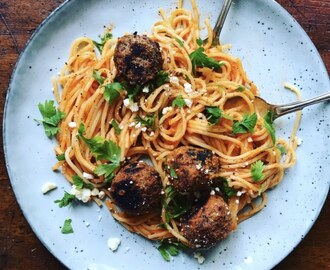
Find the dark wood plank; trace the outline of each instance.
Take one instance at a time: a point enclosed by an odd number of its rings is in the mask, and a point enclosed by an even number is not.
[[[6,169],[3,151],[3,146],[0,150],[0,193],[2,197],[0,205],[0,269],[66,269],[63,265],[48,251],[36,237],[21,212],[11,188]],[[36,28],[63,0],[35,1],[30,0],[12,1],[0,0],[0,57],[1,61],[0,70],[0,106],[1,130],[2,128],[2,114],[8,85],[13,67],[26,42]],[[277,266],[275,270],[294,269],[330,269],[330,197],[328,196],[326,203],[318,219],[308,234],[293,252]],[[330,1],[312,0],[277,0],[280,4],[286,8],[302,26],[314,42],[322,57],[329,73],[330,69]],[[0,138],[2,146],[2,133]]]

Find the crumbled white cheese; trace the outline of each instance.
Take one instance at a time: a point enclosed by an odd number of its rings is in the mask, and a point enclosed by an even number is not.
[[[247,140],[249,142],[253,142],[253,141],[252,137],[248,137]]]
[[[220,190],[220,188],[219,187],[215,187],[215,191],[219,192]]]
[[[303,138],[296,137],[297,145],[300,146],[301,145],[303,140],[301,139]]]
[[[200,252],[195,252],[193,253],[194,257],[195,258],[196,258],[199,264],[203,264],[204,260],[205,262],[205,257],[203,256],[202,255]]]
[[[184,99],[186,105],[190,108],[191,108],[192,104],[193,103],[191,99]]]
[[[67,125],[71,128],[75,128],[77,125],[77,123],[75,122],[71,122]]]
[[[129,109],[133,112],[137,112],[139,110],[138,105],[136,102],[132,102],[131,100],[127,98],[128,99],[124,99],[123,102],[125,107]]]
[[[149,93],[149,91],[150,91],[148,86],[145,86],[142,90],[143,93]]]
[[[175,76],[170,76],[169,78],[169,82],[174,85],[177,86],[179,85],[179,78]]]
[[[184,91],[188,94],[192,92],[192,88],[190,83],[184,83]]]
[[[99,190],[96,188],[95,188],[91,191],[91,195],[94,196],[98,196],[99,194]]]
[[[104,191],[100,191],[98,195],[99,198],[102,199],[104,198],[105,194],[105,192]]]
[[[199,170],[203,167],[202,166],[201,164],[196,164],[196,169]]]
[[[155,133],[152,131],[151,131],[149,135],[151,137],[153,137]]]
[[[162,114],[164,115],[168,112],[172,111],[174,109],[171,107],[164,107],[162,110]]]
[[[118,238],[109,238],[107,242],[108,247],[113,251],[113,252],[117,250],[121,242],[122,241]]]
[[[75,185],[72,185],[72,187],[70,191],[70,194],[75,196],[78,200],[80,200],[85,203],[86,203],[90,200],[91,194],[91,190],[89,189],[84,188],[82,189],[77,188]]]
[[[82,177],[83,175],[83,178],[90,180],[94,179],[94,176],[93,175],[86,172],[83,172]]]
[[[147,129],[147,127],[142,127],[141,130],[143,132],[145,132]]]
[[[135,126],[136,129],[139,129],[141,126],[141,122],[138,122]]]
[[[242,192],[240,191],[239,192],[238,190],[237,195],[239,198],[242,194]]]
[[[50,191],[57,188],[57,187],[56,183],[51,182],[47,182],[43,184],[42,189],[42,193],[45,194]]]
[[[128,126],[131,127],[133,127],[137,124],[135,122],[131,122]]]
[[[211,190],[210,195],[215,195],[215,191],[213,190]]]
[[[202,119],[204,117],[203,113],[198,113],[197,116],[198,118]]]
[[[235,201],[236,204],[239,204],[239,200],[237,198]]]

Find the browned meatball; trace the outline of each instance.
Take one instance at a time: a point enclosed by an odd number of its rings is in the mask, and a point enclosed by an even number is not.
[[[218,173],[220,170],[220,158],[214,154],[210,150],[206,149],[184,146],[183,146],[176,149],[170,153],[167,157],[168,170],[174,170],[176,175],[170,177],[170,181],[174,188],[176,190],[183,193],[188,192],[201,191],[204,189],[208,189],[212,183],[212,179],[215,173]]]
[[[110,191],[111,198],[112,198],[116,205],[120,207],[122,211],[133,214],[145,214],[160,207],[162,186],[160,177],[157,171],[151,166],[142,161],[129,164],[122,168],[117,174],[113,180]]]
[[[215,195],[211,195],[205,204],[194,214],[187,220],[182,221],[181,233],[190,243],[192,248],[210,248],[223,239],[227,237],[232,230],[232,221],[230,212],[227,204],[221,196]]]
[[[157,42],[155,42],[145,35],[140,35],[134,34],[132,35],[126,35],[118,39],[118,42],[115,50],[114,61],[120,77],[129,84],[133,86],[138,85],[143,85],[149,81],[155,78],[156,74],[162,67],[162,58],[159,45]]]

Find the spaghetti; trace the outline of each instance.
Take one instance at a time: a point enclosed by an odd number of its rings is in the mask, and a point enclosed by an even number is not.
[[[164,62],[163,68],[169,75],[169,81],[159,86],[150,93],[141,92],[137,99],[138,111],[133,111],[123,104],[127,96],[127,91],[120,91],[117,99],[111,105],[104,97],[104,83],[114,83],[117,73],[113,58],[117,39],[110,39],[106,41],[99,56],[96,50],[95,45],[91,39],[84,37],[76,39],[71,48],[69,59],[57,79],[53,81],[55,96],[59,104],[59,110],[65,113],[66,117],[60,124],[57,138],[58,144],[55,149],[56,155],[65,154],[65,160],[58,162],[52,169],[62,168],[63,175],[72,183],[74,174],[80,176],[85,182],[103,190],[109,197],[108,184],[103,176],[98,176],[94,173],[97,167],[103,163],[95,158],[87,145],[79,137],[78,127],[82,122],[85,127],[85,138],[92,138],[98,136],[116,143],[120,148],[120,161],[140,159],[142,155],[147,155],[160,175],[164,190],[169,183],[169,176],[164,169],[167,155],[181,145],[202,147],[210,150],[220,158],[222,166],[218,176],[226,179],[229,187],[236,192],[227,200],[235,230],[238,223],[250,217],[262,209],[266,203],[265,191],[275,186],[282,180],[284,171],[295,163],[295,153],[296,143],[293,135],[290,142],[280,138],[273,140],[264,123],[264,115],[255,110],[253,102],[258,92],[256,87],[248,78],[243,68],[241,61],[225,52],[226,46],[211,47],[213,35],[209,20],[205,21],[208,37],[207,43],[203,45],[205,55],[221,64],[220,69],[194,66],[190,54],[202,46],[198,44],[200,25],[196,2],[192,1],[192,13],[183,8],[182,3],[168,16],[161,10],[162,20],[155,23],[152,29],[151,39],[159,44]],[[111,199],[107,198],[105,202],[115,219],[128,229],[152,240],[159,240],[167,238],[175,238],[188,245],[188,241],[180,233],[178,220],[166,220],[166,210],[162,208],[162,213],[151,213],[139,216],[130,215],[119,210]],[[257,121],[252,132],[239,133],[233,134],[233,123],[242,121],[246,115],[256,114]],[[220,108],[226,117],[222,117],[216,124],[210,125],[204,109],[209,106]],[[155,116],[154,123],[157,128],[153,130],[134,125],[138,116],[143,117],[151,114]],[[262,171],[263,177],[261,181],[254,181],[250,166],[261,160],[263,167]],[[179,107],[172,106],[172,101],[179,97],[185,101],[185,106]],[[96,70],[103,77],[103,84],[98,83],[93,74]],[[120,134],[112,124],[114,120],[118,123]],[[282,158],[279,146],[285,149],[286,155]],[[94,176],[89,179],[84,176],[84,172]],[[75,128],[70,127],[71,122],[77,123]]]

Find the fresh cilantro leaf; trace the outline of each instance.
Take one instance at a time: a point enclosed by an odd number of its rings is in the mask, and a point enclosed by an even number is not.
[[[166,240],[162,240],[160,244],[157,248],[161,254],[165,261],[170,261],[170,256],[175,256],[179,255],[181,251],[187,248],[185,245],[180,242],[178,242],[174,240],[169,241],[168,239],[164,239]]]
[[[104,160],[110,162],[110,163],[100,165],[95,169],[94,173],[98,175],[105,175],[106,181],[111,181],[114,176],[114,172],[120,165],[120,160],[121,150],[119,146],[115,142],[111,141],[112,140],[107,141],[103,138],[98,136],[90,139],[88,139],[84,136],[82,132],[79,132],[79,130],[84,131],[84,126],[81,125],[78,130],[79,134],[78,136],[84,141],[93,154],[97,160]]]
[[[264,119],[264,123],[263,121],[264,126],[269,133],[272,139],[273,143],[274,145],[276,141],[275,130],[275,129],[273,125],[273,121],[274,113],[271,111],[269,111],[265,114]]]
[[[264,177],[263,171],[264,167],[264,163],[260,160],[252,164],[250,169],[253,181],[257,182],[261,181]]]
[[[66,219],[64,222],[64,224],[61,230],[62,233],[65,234],[69,234],[74,232],[71,224],[72,220],[70,219]]]
[[[100,84],[98,85],[102,85],[104,82],[106,78],[101,76],[101,72],[99,71],[93,70],[93,74],[92,74],[94,79]]]
[[[143,119],[141,116],[137,115],[135,119],[136,121],[141,123],[141,125],[142,125],[149,128],[154,129],[155,125],[155,115],[154,113],[152,114],[147,114]]]
[[[233,196],[237,193],[235,189],[229,186],[228,181],[225,177],[217,177],[214,182],[216,183],[216,186],[218,186],[222,193],[228,198],[232,197]]]
[[[171,177],[177,179],[178,177],[174,169],[175,168],[169,167],[169,172]]]
[[[52,100],[46,100],[44,104],[40,103],[38,105],[39,110],[43,118],[40,122],[43,124],[44,130],[47,136],[50,138],[54,136],[58,133],[59,128],[58,127],[59,122],[63,119],[64,119],[65,115],[64,113],[56,109],[54,105],[54,101]]]
[[[115,175],[114,172],[119,166],[119,163],[112,163],[108,164],[102,164],[97,167],[93,172],[99,176],[104,175],[105,177],[105,181],[108,183],[113,179]]]
[[[94,45],[96,46],[100,53],[102,53],[103,48],[105,44],[108,40],[112,38],[112,34],[108,32],[109,33],[107,33],[100,37],[101,41],[102,42],[93,41]]]
[[[199,37],[196,41],[197,45],[202,46],[203,44],[203,40],[200,38]]]
[[[169,82],[169,75],[166,71],[162,70],[158,72],[153,80],[148,83],[147,86],[150,90],[152,90],[156,89],[167,82]]]
[[[114,119],[112,119],[111,124],[113,127],[115,131],[116,135],[120,135],[121,131],[121,130],[116,120]]]
[[[186,103],[183,98],[182,95],[178,95],[172,102],[172,107],[178,106],[176,107],[183,108],[186,104]]]
[[[84,123],[81,122],[79,127],[78,130],[78,134],[82,136],[85,134],[85,127]]]
[[[191,53],[190,52],[189,56],[191,60],[193,69],[193,73],[195,73],[197,67],[205,67],[213,69],[218,69],[224,64],[218,62],[214,59],[209,57],[204,53],[205,49],[202,47],[203,43],[203,42],[200,38],[199,40],[198,38],[197,43],[199,46],[199,48]]]
[[[60,154],[56,156],[57,160],[60,161],[64,161],[65,159],[65,154]]]
[[[180,46],[180,47],[184,47],[184,41],[180,39],[176,38],[175,37],[176,42],[178,42]]]
[[[243,133],[253,132],[255,126],[257,122],[257,117],[256,113],[254,113],[251,115],[247,114],[243,116],[243,117],[242,121],[239,121],[235,120],[233,125],[233,129],[232,130],[234,134]]]
[[[89,183],[85,183],[82,178],[81,179],[78,175],[74,175],[72,178],[73,182],[74,185],[79,189],[87,188],[92,190],[94,187],[93,185]]]
[[[242,92],[245,90],[245,87],[241,85],[235,89],[237,90],[235,91]]]
[[[210,125],[214,125],[218,123],[222,116],[223,112],[219,107],[215,106],[206,106],[205,109],[205,114]]]
[[[163,201],[163,206],[166,212],[165,211],[166,222],[168,222],[172,219],[178,218],[179,217],[183,215],[191,209],[193,201],[192,202],[192,197],[180,193],[174,190],[175,189],[171,186],[167,186],[165,190],[165,195]]]
[[[277,147],[279,150],[281,154],[281,156],[285,155],[286,153],[286,149],[283,147],[285,146],[279,145]]]
[[[69,194],[69,193],[65,191],[64,194],[63,198],[61,199],[55,200],[54,202],[59,204],[60,209],[61,208],[69,205],[74,201],[75,197],[75,195]]]
[[[123,88],[123,86],[122,84],[118,82],[113,82],[115,83],[110,83],[105,85],[104,88],[104,99],[107,101],[111,104],[120,96],[120,92]]]

